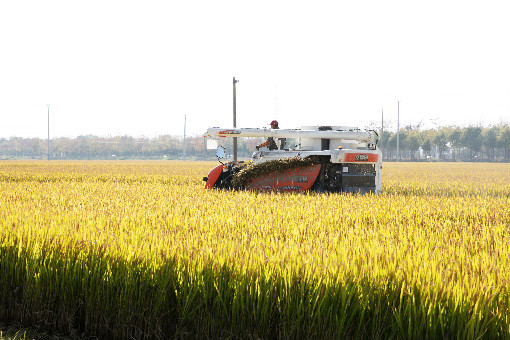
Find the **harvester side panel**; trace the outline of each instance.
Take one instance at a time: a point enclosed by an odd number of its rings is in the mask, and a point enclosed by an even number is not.
[[[322,165],[311,165],[287,170],[280,172],[275,172],[258,177],[246,183],[245,188],[249,190],[278,191],[305,191],[310,189],[314,183],[318,175]]]

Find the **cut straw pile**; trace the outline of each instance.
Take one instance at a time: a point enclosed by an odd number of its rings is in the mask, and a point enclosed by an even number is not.
[[[232,182],[233,187],[237,189],[242,189],[247,183],[255,178],[265,175],[282,172],[291,169],[319,163],[319,159],[315,157],[309,157],[304,159],[297,157],[288,158],[273,160],[257,164],[249,163],[239,172],[233,177]]]

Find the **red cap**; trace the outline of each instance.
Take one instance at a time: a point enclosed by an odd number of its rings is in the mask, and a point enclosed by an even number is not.
[[[278,126],[278,121],[277,120],[273,120],[273,122],[272,120],[270,124],[267,125],[274,125]]]

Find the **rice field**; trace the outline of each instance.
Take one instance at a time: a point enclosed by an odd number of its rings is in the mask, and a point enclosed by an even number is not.
[[[0,166],[0,324],[17,324],[42,330],[105,339],[510,339],[510,164],[438,163],[383,163],[383,195],[258,193],[241,191],[204,190],[202,179],[216,162],[91,162],[1,161]]]

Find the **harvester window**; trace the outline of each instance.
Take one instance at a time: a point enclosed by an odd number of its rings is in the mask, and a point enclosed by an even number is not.
[[[286,145],[287,148],[291,150],[301,149],[300,148],[300,139],[298,138],[287,138]]]

